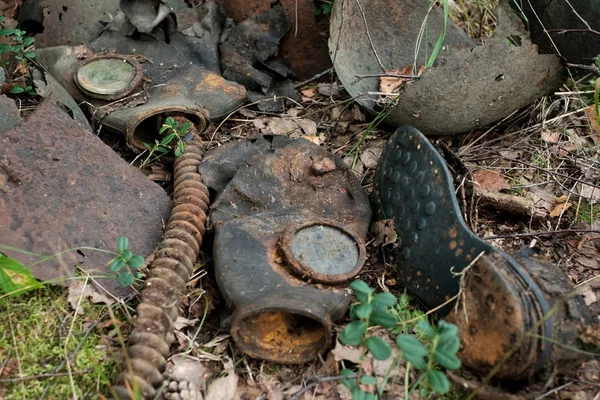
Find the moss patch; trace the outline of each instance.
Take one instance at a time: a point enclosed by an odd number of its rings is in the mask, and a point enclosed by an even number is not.
[[[6,400],[39,398],[48,386],[45,399],[60,399],[73,398],[75,392],[78,398],[98,398],[99,393],[107,393],[107,383],[117,372],[117,364],[107,356],[107,340],[98,329],[94,328],[85,336],[90,326],[107,310],[106,306],[83,304],[84,314],[76,315],[67,301],[67,291],[63,288],[47,287],[22,296],[0,300],[0,398]],[[20,381],[10,381],[22,378]],[[79,351],[74,351],[80,346]],[[64,363],[63,367],[57,370]]]

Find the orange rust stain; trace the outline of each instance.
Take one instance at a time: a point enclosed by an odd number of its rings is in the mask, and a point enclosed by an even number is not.
[[[218,75],[213,73],[211,73],[203,77],[205,78],[195,86],[195,90],[200,92],[201,91],[212,92],[210,91],[218,90],[222,91],[227,94],[239,94],[242,90],[239,86],[232,85],[225,81],[225,79]]]
[[[456,248],[457,246],[457,242],[453,240],[453,241],[450,242],[449,247],[452,250]]]
[[[448,235],[452,238],[456,238],[457,236],[457,232],[456,228],[452,228],[448,231]]]
[[[259,314],[245,319],[242,327],[240,327],[240,333],[243,340],[246,344],[256,343],[262,352],[268,352],[272,354],[284,354],[292,359],[301,355],[306,352],[315,352],[319,350],[325,339],[325,331],[322,325],[314,321],[310,322],[304,317],[299,316],[292,313],[282,312],[264,312]]]
[[[466,261],[470,262],[472,260],[472,256],[469,254],[465,256]]]
[[[458,248],[455,253],[455,257],[456,255],[457,257],[461,255],[463,253],[463,249],[462,248]]]

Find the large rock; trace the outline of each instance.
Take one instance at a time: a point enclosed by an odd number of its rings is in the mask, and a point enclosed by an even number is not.
[[[130,247],[134,254],[149,256],[161,238],[163,223],[169,215],[170,201],[164,190],[122,159],[90,131],[85,128],[52,100],[47,98],[26,121],[0,135],[0,243],[38,254],[51,255],[79,246],[86,246],[115,251],[118,237],[125,236],[129,238]],[[75,275],[75,263],[79,264],[94,277],[113,275],[107,267],[113,255],[91,250],[66,253],[31,268],[35,277],[41,280],[68,278]],[[98,283],[115,295],[125,295],[130,289],[121,287],[114,277],[96,279]],[[23,262],[26,266],[36,262],[38,258],[13,251],[2,250],[6,254]],[[63,282],[69,284],[71,279]]]

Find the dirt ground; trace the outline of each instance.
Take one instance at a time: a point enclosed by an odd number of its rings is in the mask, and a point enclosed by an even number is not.
[[[464,220],[474,233],[508,253],[523,248],[535,249],[568,275],[573,284],[580,287],[587,306],[598,316],[600,309],[600,127],[594,113],[594,72],[571,68],[565,84],[558,90],[490,126],[464,134],[432,140],[444,155],[453,177]],[[137,298],[121,299],[111,304],[77,304],[71,291],[57,287],[44,289],[16,298],[0,299],[0,400],[19,399],[110,398],[109,382],[119,373],[123,342],[129,332]],[[380,378],[387,375],[390,366],[356,353],[355,349],[337,342],[334,349],[312,363],[296,366],[274,364],[252,359],[238,352],[221,322],[228,316],[213,276],[210,249],[206,250],[198,260],[176,328],[176,342],[171,351],[169,368],[181,368],[196,381],[206,399],[351,399],[351,393],[338,379],[340,369],[356,365]],[[333,72],[299,87],[302,101],[277,114],[262,112],[247,104],[221,122],[211,124],[201,136],[209,149],[234,140],[261,134],[303,137],[344,158],[367,192],[371,194],[374,172],[385,143],[395,128],[372,120],[376,117],[365,112],[344,90]],[[491,399],[557,399],[600,400],[600,364],[597,356],[570,371],[559,371],[543,382],[516,384],[496,390],[495,385],[487,386],[478,395]],[[396,266],[388,262],[375,234],[369,236],[367,263],[358,277],[379,290],[388,290],[400,299],[405,290],[393,279]],[[479,388],[477,373],[462,369],[451,376],[453,391],[443,396],[428,394],[426,398],[467,399]],[[382,398],[403,399],[406,385],[414,384],[417,376],[402,363],[397,366]],[[173,158],[166,157],[143,168],[148,177],[172,192],[171,174]],[[99,128],[97,134],[126,160],[139,167],[140,159],[125,146],[123,137]],[[409,319],[423,314],[411,299]],[[335,326],[336,337],[351,320],[347,317]],[[379,329],[375,333],[391,343],[391,333]],[[167,397],[175,390],[169,385],[162,393]],[[410,398],[425,398],[417,390]],[[84,279],[78,290],[90,284]],[[85,313],[75,312],[81,305]],[[6,9],[15,5],[6,1]]]

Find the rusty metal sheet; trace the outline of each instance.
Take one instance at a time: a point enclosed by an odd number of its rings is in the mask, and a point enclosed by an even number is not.
[[[79,246],[88,246],[108,250],[115,250],[118,237],[127,236],[133,253],[148,256],[161,238],[163,225],[169,213],[170,201],[163,189],[149,180],[140,172],[128,164],[93,134],[84,128],[53,101],[46,99],[24,123],[0,135],[0,243],[33,252],[48,255]],[[110,254],[85,250],[81,253],[63,254],[59,263],[53,260],[39,264],[32,268],[34,275],[41,280],[72,276],[75,272],[74,264],[78,262],[95,276],[107,276]],[[116,295],[123,295],[130,290],[121,287],[115,279],[99,279],[100,284]],[[38,259],[14,252],[4,251],[9,255],[18,259],[27,265]]]
[[[315,7],[312,0],[283,0],[279,3],[285,8],[292,27],[282,41],[280,48],[280,53],[290,64],[296,76],[300,80],[308,79],[318,73],[325,70],[331,66],[326,40],[319,35],[319,30],[315,18]],[[222,0],[221,2],[227,13],[238,23],[253,15],[259,14],[270,9],[273,1],[267,0]]]

